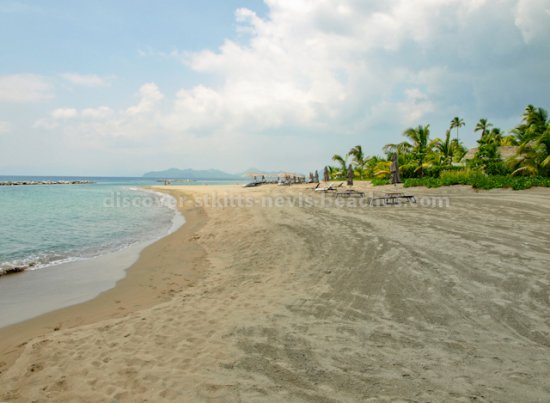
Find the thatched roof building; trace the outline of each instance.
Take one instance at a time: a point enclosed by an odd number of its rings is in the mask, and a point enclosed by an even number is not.
[[[505,160],[517,154],[519,146],[501,146],[497,148],[499,152],[502,160]],[[462,162],[473,159],[478,150],[477,146],[476,148],[472,148],[468,150],[468,151],[464,156],[461,161]]]

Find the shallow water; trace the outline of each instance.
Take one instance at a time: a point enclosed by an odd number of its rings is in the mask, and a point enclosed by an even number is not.
[[[174,204],[168,196],[143,190],[137,186],[155,183],[136,180],[104,180],[95,184],[83,185],[49,185],[0,187],[0,269],[15,266],[36,269],[64,262],[88,258],[117,250],[133,244],[162,236],[170,227],[175,214]]]
[[[184,223],[184,217],[177,211],[175,200],[169,195],[144,189],[139,186],[158,184],[151,181],[109,178],[90,185],[69,185],[0,187],[0,268],[27,267],[26,272],[0,277],[0,328],[53,310],[90,300],[100,293],[113,287],[125,274],[126,269],[136,261],[142,249],[157,239],[174,231]]]

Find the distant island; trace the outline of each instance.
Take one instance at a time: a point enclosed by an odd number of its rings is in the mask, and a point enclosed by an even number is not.
[[[179,179],[202,180],[233,180],[242,179],[249,174],[254,173],[260,175],[275,175],[280,171],[263,171],[255,168],[251,168],[239,173],[232,174],[219,170],[215,169],[201,170],[171,168],[166,170],[148,172],[143,175],[144,178],[169,179]]]
[[[171,168],[163,171],[154,171],[145,173],[142,177],[148,178],[171,179],[185,179],[208,180],[228,180],[241,179],[241,175],[237,174],[231,174],[215,169],[204,170],[184,169]]]

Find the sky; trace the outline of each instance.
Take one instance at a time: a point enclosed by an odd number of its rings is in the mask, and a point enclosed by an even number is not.
[[[306,173],[329,164],[334,153],[343,154],[359,143],[367,155],[380,155],[383,145],[402,141],[406,128],[429,124],[432,137],[443,137],[454,115],[463,118],[466,124],[458,134],[468,148],[476,145],[475,123],[483,117],[506,132],[518,124],[526,104],[550,109],[550,0],[197,0],[165,0],[158,2],[140,0],[48,1],[0,0],[0,175],[71,175],[140,176],[145,172],[170,168],[220,169],[234,174],[252,167],[265,170],[289,170]]]

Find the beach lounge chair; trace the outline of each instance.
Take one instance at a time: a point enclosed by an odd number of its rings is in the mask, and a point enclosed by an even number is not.
[[[246,184],[245,183],[242,187],[248,188],[246,187],[255,187],[259,185],[261,183],[255,182],[251,182]]]
[[[336,197],[343,197],[347,198],[352,197],[360,197],[360,198],[364,197],[365,193],[357,190],[351,189],[347,189],[342,191],[337,191],[335,194]]]
[[[416,199],[414,195],[407,195],[403,193],[395,192],[390,193],[386,193],[383,197],[374,197],[369,199],[369,205],[374,206],[378,201],[378,205],[382,204],[387,205],[399,205],[403,201],[411,203],[416,203]]]
[[[336,186],[335,187],[334,183],[330,183],[327,187],[316,187],[315,190],[317,192],[324,192],[322,193],[331,192],[335,192],[338,190],[336,189],[340,187],[343,185],[343,181],[340,185]]]

